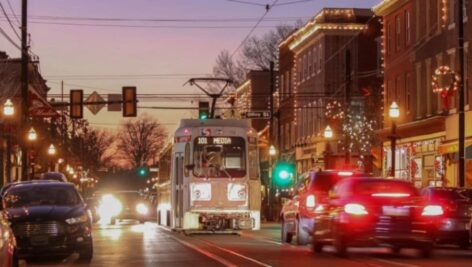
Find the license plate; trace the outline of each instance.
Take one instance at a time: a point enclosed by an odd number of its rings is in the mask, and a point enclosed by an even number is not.
[[[48,236],[32,236],[30,240],[31,244],[35,246],[47,245],[48,243]]]
[[[410,209],[407,207],[400,207],[388,206],[384,206],[382,207],[383,215],[390,216],[409,216],[410,214]]]

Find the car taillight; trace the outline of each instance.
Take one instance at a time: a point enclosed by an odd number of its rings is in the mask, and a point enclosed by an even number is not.
[[[424,207],[421,215],[424,216],[439,216],[444,214],[444,211],[442,207],[438,205],[428,205]]]
[[[346,204],[344,207],[344,211],[349,214],[354,215],[367,215],[368,213],[366,209],[363,205],[355,203],[349,203],[351,204]]]
[[[316,204],[316,199],[314,195],[308,195],[306,199],[306,207],[309,208],[314,208]]]
[[[411,195],[408,193],[375,193],[371,195],[374,197],[386,197],[397,198],[408,197]]]
[[[352,176],[353,174],[353,172],[347,171],[342,171],[338,172],[338,175],[341,176]]]

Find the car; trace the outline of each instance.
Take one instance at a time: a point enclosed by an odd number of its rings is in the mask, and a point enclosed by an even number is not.
[[[25,258],[54,255],[66,256],[78,251],[80,260],[89,261],[93,258],[93,245],[91,215],[77,189],[71,183],[47,181],[35,181],[37,182],[19,183],[11,186],[6,192],[3,198],[3,211],[6,215],[13,231],[17,244],[18,258]]]
[[[428,204],[419,194],[418,190],[411,183],[401,180],[367,177],[369,178],[350,178],[342,180],[338,183],[330,194],[329,201],[324,205],[318,206],[315,211],[317,222],[314,226],[312,242],[314,252],[320,253],[325,245],[334,245],[338,255],[345,256],[348,247],[381,246],[389,246],[395,253],[399,253],[402,248],[415,248],[420,250],[423,256],[429,256],[433,247],[439,222],[444,212],[441,206]]]
[[[98,202],[96,213],[102,223],[107,223],[116,224],[120,220],[130,219],[131,220],[136,220],[142,223],[151,219],[151,204],[137,191],[115,191],[115,192],[103,194]]]
[[[4,213],[2,212],[0,215],[0,233],[2,233],[0,236],[0,266],[5,267],[16,267],[19,265],[17,252],[16,239]]]
[[[350,177],[369,176],[369,174],[359,172],[342,170],[326,170],[322,171],[312,171],[302,174],[299,184],[297,186],[295,195],[283,205],[280,215],[281,224],[281,241],[291,243],[294,236],[298,245],[305,245],[309,243],[315,220],[314,207],[327,201],[328,193],[338,181],[344,178]]]
[[[66,177],[63,173],[59,172],[47,172],[41,174],[39,179],[42,180],[52,180],[56,181],[67,182],[68,181]]]
[[[444,244],[453,244],[457,245],[462,249],[467,249],[470,245],[470,222],[472,215],[472,189],[452,187],[429,187],[422,190],[421,194],[427,199],[428,203],[440,205],[444,208],[445,213],[440,224],[440,227],[437,238],[437,243]]]

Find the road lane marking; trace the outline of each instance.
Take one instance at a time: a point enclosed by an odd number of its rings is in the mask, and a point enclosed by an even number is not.
[[[259,261],[255,259],[248,257],[236,252],[219,246],[211,242],[206,241],[198,238],[195,238],[198,240],[208,245],[228,253],[242,258],[252,262],[258,265],[266,267],[272,267],[272,266],[265,263]]]
[[[377,258],[370,258],[373,260],[379,261],[381,262],[390,264],[404,267],[420,267],[419,265],[415,265],[411,264],[403,263],[390,260],[388,260]]]
[[[169,237],[180,243],[185,246],[194,250],[204,255],[205,256],[210,258],[228,267],[237,267],[237,265],[230,262],[208,251],[191,244],[190,243],[173,236],[168,235],[170,236]]]

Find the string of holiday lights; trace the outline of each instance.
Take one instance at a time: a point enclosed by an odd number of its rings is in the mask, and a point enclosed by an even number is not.
[[[358,151],[362,154],[370,153],[371,148],[374,134],[375,125],[375,121],[367,118],[365,115],[353,114],[350,112],[348,112],[344,121],[343,126],[343,131],[345,135],[349,136],[350,142],[348,145],[350,152]]]

